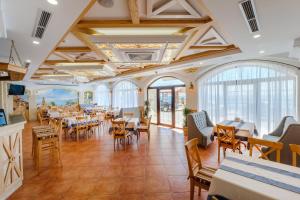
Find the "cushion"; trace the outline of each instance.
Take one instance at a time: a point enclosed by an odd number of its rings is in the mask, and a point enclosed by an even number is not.
[[[206,115],[205,112],[201,111],[202,112],[193,113],[192,115],[195,123],[198,129],[199,130],[200,130],[207,127]]]
[[[285,133],[288,128],[290,124],[296,123],[295,119],[292,117],[287,117],[285,121],[284,127],[283,130],[283,135]]]
[[[208,138],[210,138],[210,137],[213,133],[213,127],[206,127],[201,129],[200,128],[200,132],[205,136]]]
[[[263,135],[263,139],[266,140],[270,141],[277,142],[279,141],[280,137],[271,135]]]

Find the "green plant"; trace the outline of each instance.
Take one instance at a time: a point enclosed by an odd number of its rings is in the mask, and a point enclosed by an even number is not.
[[[186,127],[187,127],[187,119],[188,113],[189,115],[192,111],[192,110],[186,107],[183,109],[183,117],[184,115],[183,122],[183,126]]]
[[[148,117],[150,109],[150,103],[147,99],[144,103],[144,113],[145,117]]]

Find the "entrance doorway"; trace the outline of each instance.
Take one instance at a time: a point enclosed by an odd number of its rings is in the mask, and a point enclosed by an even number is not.
[[[171,127],[182,128],[183,126],[183,110],[186,104],[186,91],[185,84],[181,81],[175,78],[171,77],[163,77],[153,82],[148,88],[148,98],[150,105],[150,114],[152,117],[151,122],[155,124],[167,126]]]

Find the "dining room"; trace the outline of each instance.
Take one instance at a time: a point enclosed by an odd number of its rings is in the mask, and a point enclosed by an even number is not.
[[[300,17],[298,1],[234,0],[223,3],[218,0],[31,0],[24,1],[9,0],[0,0],[0,199],[17,200],[91,200],[95,199],[132,200],[138,199],[153,200],[241,200],[300,199],[300,70],[300,29],[294,24]]]

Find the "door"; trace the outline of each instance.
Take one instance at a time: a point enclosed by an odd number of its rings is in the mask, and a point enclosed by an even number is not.
[[[157,104],[157,89],[148,89],[148,99],[150,107],[149,111],[149,115],[147,116],[151,116],[151,123],[155,123],[156,124],[158,123],[158,119]]]
[[[174,106],[174,98],[173,91],[175,91],[171,88],[169,89],[159,89],[159,124],[170,126],[174,126],[174,122],[173,118],[174,118],[173,114]]]

